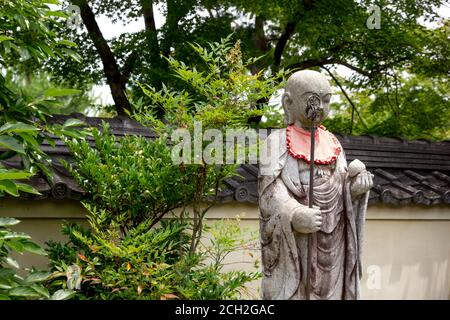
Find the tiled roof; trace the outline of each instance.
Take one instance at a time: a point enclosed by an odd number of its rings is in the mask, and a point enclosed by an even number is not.
[[[420,204],[425,205],[450,204],[450,141],[434,142],[423,140],[406,141],[402,139],[367,136],[348,136],[336,134],[345,151],[348,163],[357,158],[365,163],[367,169],[374,174],[374,186],[370,192],[369,204],[384,203],[397,205]],[[257,183],[258,168],[253,165],[242,165],[238,170],[238,174],[245,178],[237,177],[226,180],[228,188],[222,194],[222,201],[242,201],[254,203],[258,202]]]
[[[450,205],[450,141],[434,142],[423,140],[408,141],[395,138],[386,138],[370,136],[349,136],[336,134],[346,153],[348,163],[356,158],[360,159],[374,175],[374,186],[371,190],[369,204],[380,203],[399,205],[417,204],[426,205],[445,204]],[[57,161],[53,161],[54,173],[52,181],[48,181],[41,175],[34,176],[30,182],[42,195],[38,196],[26,194],[20,194],[24,198],[41,199],[50,197],[58,199],[70,198],[79,200],[83,197],[84,192],[73,180],[68,172]],[[225,180],[225,187],[220,194],[220,202],[234,201],[253,203],[258,203],[257,184],[258,169],[256,165],[241,165],[238,169],[238,176]],[[92,126],[99,126],[104,119],[110,124],[113,133],[118,136],[129,135],[142,135],[150,138],[155,136],[150,130],[127,118],[102,119],[98,118],[87,118],[81,115],[74,115]],[[45,143],[41,147],[54,160],[62,158],[70,161],[70,155],[68,150],[61,141],[57,140],[55,148]],[[2,161],[7,166],[19,168],[21,163],[13,161]],[[65,116],[58,116],[52,121],[62,123],[69,117]]]

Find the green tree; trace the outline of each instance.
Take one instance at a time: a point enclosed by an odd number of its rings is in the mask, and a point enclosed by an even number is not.
[[[73,43],[59,39],[54,32],[50,31],[46,23],[53,23],[51,12],[45,4],[46,1],[36,0],[27,1],[20,0],[16,1],[1,1],[0,6],[0,63],[4,69],[0,76],[0,161],[15,156],[19,156],[23,164],[24,170],[10,169],[0,162],[0,198],[6,194],[17,197],[19,192],[38,193],[35,189],[24,182],[39,170],[50,176],[49,159],[40,148],[40,142],[46,138],[50,140],[49,134],[69,134],[81,137],[70,128],[78,123],[71,121],[62,126],[58,125],[50,126],[45,121],[50,114],[50,108],[57,105],[59,97],[77,93],[78,90],[49,88],[37,95],[25,95],[22,90],[9,80],[9,71],[20,72],[28,64],[43,64],[49,57],[56,56],[64,57],[68,55],[73,56],[72,52],[66,46],[72,47]],[[29,235],[12,231],[10,227],[16,225],[19,221],[15,219],[2,217],[0,221],[0,299],[50,298],[49,292],[42,286],[42,282],[50,275],[45,272],[31,271],[26,278],[19,277],[13,268],[19,268],[18,264],[11,256],[12,252],[20,253],[29,252],[40,254],[45,254],[42,248],[31,241]],[[61,298],[65,296],[64,292],[60,291],[53,298]]]
[[[178,87],[182,84],[169,75],[166,58],[170,57],[183,61],[196,63],[201,61],[188,49],[187,42],[203,44],[209,41],[217,41],[233,32],[234,40],[241,39],[244,57],[266,56],[248,67],[253,74],[268,67],[274,71],[281,67],[289,70],[338,66],[345,66],[354,72],[351,83],[372,88],[394,87],[396,73],[400,71],[433,74],[438,77],[447,76],[449,68],[448,41],[448,29],[440,28],[432,30],[425,27],[418,22],[421,18],[433,23],[440,20],[434,11],[445,1],[405,1],[383,0],[378,1],[326,0],[293,1],[189,0],[136,0],[124,1],[74,0],[69,2],[80,7],[85,28],[76,31],[75,42],[82,48],[83,68],[95,82],[104,79],[110,86],[118,114],[125,114],[124,109],[130,109],[129,96],[141,96],[140,90],[133,90],[127,97],[126,90],[136,88],[135,82],[148,83],[160,90],[162,82],[171,87]],[[118,23],[126,24],[143,17],[145,27],[138,33],[125,33],[111,40],[105,40],[97,22],[99,15],[105,15]],[[380,7],[381,29],[369,29],[366,23],[373,13],[367,10],[373,5]],[[162,3],[165,24],[157,30],[155,24],[155,7]],[[60,67],[61,75],[66,76],[79,74],[80,67],[66,64]],[[100,60],[104,68],[97,68]]]
[[[78,134],[69,128],[78,123],[71,121],[64,126],[48,125],[46,119],[56,107],[61,105],[61,97],[79,93],[79,90],[60,88],[47,88],[43,91],[26,94],[26,89],[11,81],[14,76],[9,72],[20,73],[24,64],[38,64],[42,65],[52,56],[67,57],[74,57],[73,52],[67,48],[75,46],[72,42],[58,38],[56,33],[50,30],[46,24],[56,23],[52,17],[52,13],[43,0],[26,1],[20,0],[15,2],[6,1],[1,3],[0,18],[0,64],[6,67],[6,76],[0,73],[0,146],[4,148],[1,154],[1,160],[18,155],[21,159],[25,170],[29,173],[2,181],[4,187],[0,190],[18,197],[18,190],[25,191],[26,187],[17,184],[11,179],[26,179],[39,169],[49,176],[49,159],[40,148],[40,143],[45,139],[52,141],[50,134],[60,134],[65,133],[75,135]],[[0,170],[10,171],[2,167]]]
[[[340,102],[332,104],[332,109],[335,115],[325,121],[327,128],[331,130],[343,133],[362,134],[371,134],[381,136],[394,136],[409,139],[423,139],[444,140],[450,138],[450,83],[446,80],[408,75],[398,80],[395,87],[390,90],[384,89],[370,90],[366,89],[354,90],[354,94],[350,94],[349,98],[354,107],[349,104],[345,96],[341,95]]]
[[[100,102],[99,97],[94,95],[92,90],[94,86],[87,84],[83,85],[82,90],[78,89],[74,90],[73,89],[67,90],[72,85],[66,81],[56,81],[52,75],[46,72],[35,72],[32,77],[28,78],[22,73],[16,71],[7,73],[5,79],[7,87],[12,88],[27,100],[31,100],[44,95],[52,91],[63,95],[55,97],[55,101],[47,101],[46,106],[49,114],[59,114],[68,115],[74,113],[82,113],[92,115],[97,115],[103,111],[108,112]]]

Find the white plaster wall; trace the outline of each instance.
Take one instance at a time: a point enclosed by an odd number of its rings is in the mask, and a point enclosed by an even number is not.
[[[362,299],[450,299],[450,207],[446,206],[424,207],[415,206],[405,207],[393,207],[379,205],[368,207],[363,254],[363,277],[361,281]],[[241,216],[241,225],[252,230],[258,230],[258,210],[256,206],[234,203],[214,207],[208,217],[215,218]],[[248,260],[248,256],[235,254],[229,260],[240,261]],[[250,264],[236,264],[237,268],[249,268]],[[259,251],[254,253],[259,256]],[[258,289],[257,283],[254,289]]]
[[[362,299],[450,299],[450,206],[420,207],[416,206],[404,207],[391,207],[378,205],[368,207],[363,259]],[[15,229],[29,233],[35,241],[41,244],[50,239],[61,240],[60,228],[62,220],[84,221],[84,208],[76,201],[27,201],[11,199],[0,199],[0,216],[13,216],[23,221]],[[217,219],[240,217],[240,225],[247,230],[258,233],[258,206],[236,203],[214,206],[207,216],[212,222]],[[246,249],[234,253],[228,257],[226,269],[255,270],[254,262],[259,259],[259,249]],[[24,255],[17,260],[24,266],[46,266],[46,258],[32,255]],[[259,298],[259,280],[249,287],[248,298]]]

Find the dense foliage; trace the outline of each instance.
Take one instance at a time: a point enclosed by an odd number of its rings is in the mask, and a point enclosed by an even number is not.
[[[0,300],[46,299],[57,300],[69,299],[73,294],[72,290],[60,289],[51,292],[44,286],[45,282],[54,277],[50,272],[33,269],[26,270],[25,277],[20,276],[16,272],[20,267],[17,261],[13,258],[12,254],[23,254],[26,252],[41,255],[47,255],[42,247],[30,240],[30,236],[24,233],[11,230],[12,227],[21,222],[17,219],[5,217],[0,217]]]
[[[196,236],[199,241],[195,250],[191,250],[192,230],[187,207],[195,196],[196,189],[194,182],[196,171],[188,166],[184,168],[172,164],[170,156],[171,151],[163,137],[151,141],[142,137],[128,136],[119,139],[110,134],[106,124],[101,132],[94,128],[95,149],[85,141],[74,140],[68,144],[74,156],[75,166],[70,168],[78,183],[88,191],[89,197],[84,203],[87,210],[90,231],[78,225],[66,225],[63,232],[71,239],[66,243],[49,242],[49,256],[54,273],[49,288],[76,290],[78,299],[227,299],[239,297],[245,283],[257,278],[259,274],[237,271],[223,272],[223,259],[231,252],[248,243],[237,225],[228,223],[218,224],[212,230],[204,225],[197,227],[197,232],[207,230],[213,233],[212,242],[208,244],[202,236]],[[166,214],[169,220],[161,220]]]
[[[240,271],[223,271],[223,261],[231,252],[248,247],[249,239],[243,235],[237,223],[232,221],[219,222],[207,230],[213,233],[210,243],[202,244],[194,254],[189,253],[190,236],[188,222],[181,219],[163,220],[161,224],[151,228],[151,220],[147,220],[123,233],[120,230],[120,225],[117,221],[108,227],[101,225],[102,221],[95,225],[99,215],[107,215],[107,212],[100,213],[88,206],[91,231],[84,229],[77,225],[65,225],[64,232],[71,239],[66,243],[49,242],[49,256],[54,272],[49,288],[72,290],[78,299],[232,299],[241,298],[246,292],[245,283],[259,278],[259,274]]]
[[[18,224],[19,220],[11,218],[0,217],[0,300],[32,298],[51,298],[48,290],[43,286],[42,282],[51,276],[49,272],[38,271],[32,270],[25,279],[16,274],[15,269],[19,269],[19,265],[16,260],[12,258],[11,253],[14,252],[21,254],[25,251],[37,254],[45,254],[45,251],[39,246],[31,241],[29,236],[23,233],[15,232],[8,227]]]
[[[95,129],[91,132],[95,142],[95,149],[91,147],[88,141],[80,141],[76,140],[67,142],[76,164],[76,169],[71,171],[75,179],[82,188],[88,191],[91,196],[89,203],[95,206],[101,212],[107,212],[102,225],[109,225],[111,221],[106,219],[116,219],[124,228],[135,227],[145,220],[152,219],[156,223],[167,213],[189,201],[193,196],[193,191],[189,184],[193,175],[176,166],[171,166],[171,153],[167,146],[167,139],[158,139],[150,143],[145,137],[126,136],[120,139],[111,134],[106,123],[101,131]]]
[[[339,91],[345,90],[352,101],[343,98],[333,114],[337,117],[333,123],[351,122],[357,118],[353,109],[371,109],[367,112],[360,111],[360,116],[367,125],[358,126],[348,125],[346,132],[351,134],[374,133],[381,135],[398,134],[406,138],[418,138],[422,137],[444,139],[449,137],[434,133],[428,135],[429,130],[419,130],[420,134],[406,132],[407,128],[392,130],[393,125],[371,127],[373,110],[384,119],[403,119],[405,123],[419,119],[425,121],[424,117],[415,118],[412,113],[398,105],[393,109],[382,98],[370,108],[351,95],[364,88],[367,95],[382,95],[386,91],[393,97],[399,86],[399,80],[405,72],[414,77],[428,79],[433,78],[446,82],[449,75],[449,22],[438,15],[446,2],[440,0],[426,1],[347,1],[321,0],[299,1],[245,1],[225,0],[215,1],[191,0],[187,1],[169,0],[156,1],[148,0],[136,0],[124,1],[75,0],[64,2],[77,5],[81,8],[82,25],[72,31],[74,40],[82,49],[82,64],[71,61],[52,65],[52,70],[62,77],[73,82],[80,81],[100,83],[105,82],[110,85],[118,114],[126,114],[126,110],[132,111],[134,102],[140,98],[163,114],[159,104],[139,89],[138,83],[147,83],[160,90],[163,82],[170,88],[182,88],[184,83],[170,74],[168,58],[200,64],[198,56],[185,44],[189,42],[204,45],[233,33],[233,40],[240,40],[244,57],[265,56],[245,67],[254,74],[264,69],[277,70],[281,67],[287,70],[305,69],[309,68],[346,75],[339,84],[335,83]],[[110,39],[103,35],[101,27],[97,28],[100,17],[106,17],[117,23],[125,25],[143,17],[144,23],[142,30],[135,32],[125,32]],[[436,86],[433,91],[440,94],[442,100],[448,99]],[[263,126],[277,123],[271,120]],[[99,67],[100,59],[105,67]],[[165,20],[159,21],[160,15]]]
[[[46,119],[52,115],[51,110],[61,105],[61,97],[78,93],[78,90],[49,87],[42,91],[29,94],[14,82],[12,74],[18,73],[29,64],[36,65],[41,65],[50,57],[58,57],[75,56],[69,48],[77,45],[69,41],[58,38],[57,34],[49,29],[47,24],[56,23],[52,18],[50,9],[41,0],[27,1],[1,2],[0,19],[0,64],[5,67],[4,72],[0,74],[0,145],[3,149],[0,156],[1,161],[17,155],[22,161],[24,167],[23,171],[7,169],[0,165],[0,193],[5,192],[14,196],[18,196],[18,191],[35,192],[27,186],[13,181],[15,179],[26,179],[39,170],[49,175],[49,160],[45,153],[40,149],[40,143],[45,139],[52,141],[50,134],[67,134],[79,136],[71,127],[81,124],[71,121],[62,126],[47,124]]]
[[[426,139],[441,140],[450,138],[450,82],[441,80],[414,76],[399,79],[397,86],[393,91],[379,89],[375,92],[365,89],[354,88],[354,93],[350,95],[352,102],[356,105],[354,109],[346,103],[346,98],[341,95],[341,101],[331,105],[335,115],[325,122],[328,129],[339,132],[357,134],[370,134],[381,136],[401,137],[408,139]]]
[[[49,243],[53,268],[63,276],[50,284],[78,290],[78,298],[110,299],[123,298],[150,299],[182,298],[197,299],[228,299],[240,297],[246,283],[258,277],[256,273],[222,270],[225,257],[240,247],[249,245],[248,240],[244,242],[239,226],[230,222],[223,222],[210,228],[205,222],[206,213],[218,200],[217,196],[225,178],[235,174],[235,164],[226,164],[220,159],[210,164],[201,157],[198,162],[174,163],[172,158],[175,141],[169,140],[175,129],[183,128],[193,135],[196,123],[202,123],[200,134],[212,127],[224,135],[227,128],[249,128],[248,117],[264,112],[250,107],[255,106],[262,97],[270,96],[277,87],[273,86],[274,79],[263,80],[245,72],[238,42],[233,46],[228,38],[219,43],[212,43],[208,49],[191,45],[204,63],[194,68],[174,59],[168,61],[177,75],[188,84],[187,89],[180,92],[170,90],[164,86],[162,90],[142,85],[143,90],[160,104],[165,111],[165,119],[156,117],[152,108],[140,106],[136,118],[150,127],[156,136],[151,139],[136,136],[114,137],[107,126],[93,130],[94,147],[87,141],[72,140],[67,142],[75,164],[66,164],[78,183],[88,192],[88,198],[85,202],[91,231],[84,230],[78,226],[68,225],[65,230],[70,239],[67,244]],[[224,153],[226,146],[221,143],[217,152]],[[206,229],[212,235],[209,240],[205,233]],[[201,140],[202,148],[209,142]],[[76,275],[72,282],[72,272]]]
[[[79,121],[69,120],[63,125],[48,125],[46,119],[51,116],[51,109],[61,105],[60,97],[78,93],[78,90],[48,87],[41,91],[28,94],[22,90],[24,86],[18,86],[13,79],[31,65],[41,65],[50,57],[76,56],[68,47],[76,46],[72,42],[58,38],[56,34],[48,28],[48,24],[55,23],[47,6],[41,0],[19,1],[1,1],[0,6],[0,63],[2,67],[0,78],[0,161],[17,157],[22,161],[23,170],[13,169],[0,162],[0,198],[6,194],[16,197],[22,192],[39,194],[34,188],[26,184],[26,180],[40,170],[49,178],[51,174],[49,157],[40,149],[40,143],[45,139],[52,142],[51,135],[67,135],[81,137],[80,133],[72,127],[80,124]],[[60,299],[69,297],[66,291],[57,291],[51,297],[49,292],[43,285],[43,281],[49,277],[50,273],[32,270],[23,278],[16,273],[19,266],[12,257],[12,253],[19,254],[26,252],[45,254],[42,248],[30,240],[29,235],[14,231],[9,228],[19,223],[17,219],[0,217],[0,299],[51,298]]]

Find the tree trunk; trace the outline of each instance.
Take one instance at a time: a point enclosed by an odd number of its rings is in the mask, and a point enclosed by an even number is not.
[[[287,23],[285,28],[283,32],[276,45],[274,52],[274,65],[275,67],[279,67],[281,63],[281,58],[288,41],[294,32],[296,27],[297,21],[293,21]]]
[[[142,12],[144,17],[145,29],[146,40],[149,48],[150,61],[152,68],[161,68],[162,63],[160,55],[160,48],[157,33],[154,17],[153,4],[153,0],[141,0]]]
[[[262,54],[267,53],[270,47],[269,46],[267,38],[265,34],[264,29],[265,20],[261,15],[256,15],[255,20],[255,28],[252,34],[252,43],[255,48]],[[267,67],[267,61],[265,58],[264,61],[260,61],[251,65],[250,67],[252,74],[256,74],[266,67]]]
[[[97,23],[94,13],[86,0],[72,0],[72,4],[79,6],[81,17],[91,39],[102,61],[104,73],[111,91],[118,115],[126,115],[125,110],[130,110],[130,104],[126,94],[126,84],[123,78],[116,60]]]

